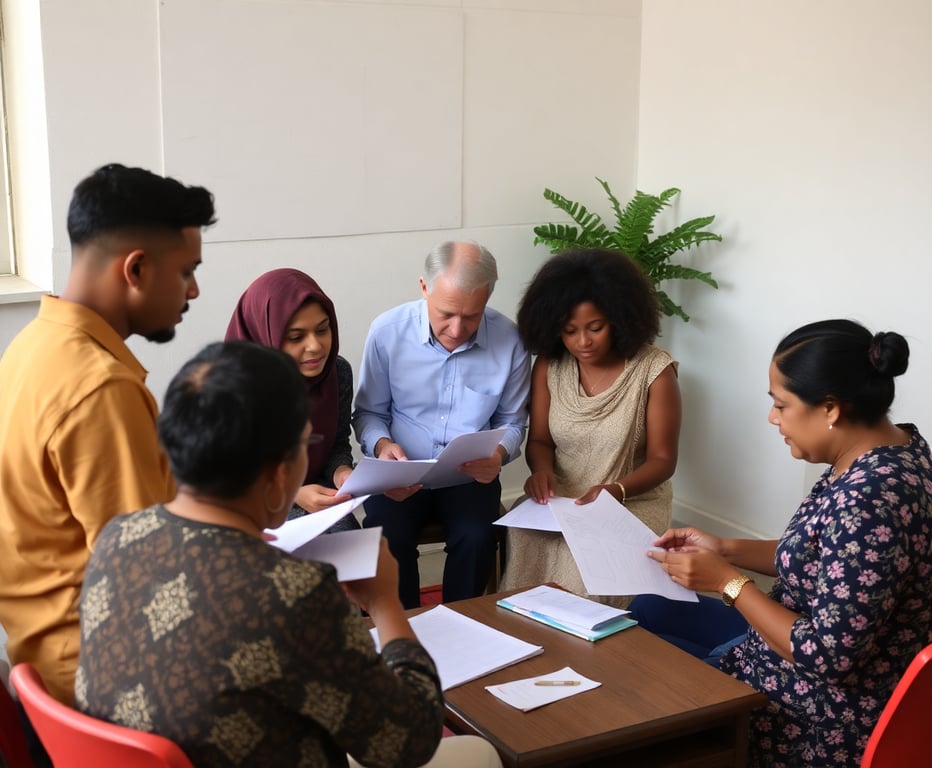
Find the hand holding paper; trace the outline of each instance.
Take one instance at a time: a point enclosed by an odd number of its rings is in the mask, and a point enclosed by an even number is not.
[[[585,506],[576,505],[573,499],[553,498],[550,504],[578,567],[586,588],[593,595],[635,595],[651,593],[677,600],[698,602],[695,592],[671,581],[659,564],[644,555],[649,549],[656,549],[653,544],[657,537],[648,527],[608,493],[603,491],[596,500]]]
[[[420,484],[427,488],[442,488],[466,483],[473,479],[459,468],[465,463],[489,458],[496,449],[507,429],[496,429],[458,436],[448,444],[436,459],[416,460],[382,460],[364,456],[340,489],[341,494],[351,494],[355,496],[366,494],[383,493],[389,490],[406,488]]]

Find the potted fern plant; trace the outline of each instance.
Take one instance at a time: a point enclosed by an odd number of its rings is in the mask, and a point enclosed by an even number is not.
[[[721,241],[723,236],[704,229],[712,223],[714,216],[695,218],[651,239],[654,229],[654,219],[681,190],[674,188],[667,189],[659,195],[652,195],[639,191],[623,208],[607,182],[597,178],[607,196],[615,215],[615,226],[610,230],[598,214],[550,189],[545,189],[544,197],[571,218],[575,225],[549,223],[534,227],[535,237],[534,244],[544,243],[554,254],[572,248],[602,248],[621,251],[638,262],[653,285],[662,310],[666,316],[677,316],[688,322],[690,316],[658,286],[662,281],[674,279],[697,279],[717,289],[718,285],[710,273],[669,262],[672,255],[705,241]]]

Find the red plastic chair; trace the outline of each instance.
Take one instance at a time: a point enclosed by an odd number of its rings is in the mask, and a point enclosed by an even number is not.
[[[31,760],[18,709],[4,682],[0,681],[0,754],[9,768],[32,768],[33,764]]]
[[[918,653],[896,686],[869,739],[860,768],[929,768],[932,764],[932,742],[929,738],[928,730],[932,711],[932,644]]]
[[[88,716],[59,702],[50,695],[35,669],[29,664],[21,663],[12,668],[11,681],[32,724],[56,768],[85,768],[90,765],[99,768],[193,768],[193,764],[176,744],[163,737],[117,725]]]

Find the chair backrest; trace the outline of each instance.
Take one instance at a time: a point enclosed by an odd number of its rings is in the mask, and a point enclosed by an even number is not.
[[[932,766],[932,743],[926,730],[929,726],[932,709],[932,644],[917,654],[896,686],[869,739],[861,764],[861,768],[920,768]]]
[[[34,668],[28,664],[21,663],[12,668],[11,681],[32,724],[56,768],[81,768],[88,765],[97,768],[193,768],[192,764],[181,749],[171,741],[158,735],[135,730],[93,718],[63,704],[52,697]]]
[[[29,752],[18,709],[11,694],[3,681],[0,681],[0,755],[7,766],[14,768],[31,768],[33,765]]]

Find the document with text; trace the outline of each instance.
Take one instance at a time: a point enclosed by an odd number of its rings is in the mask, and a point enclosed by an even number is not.
[[[544,652],[542,646],[528,643],[461,614],[443,605],[438,606],[412,617],[409,622],[418,639],[436,663],[443,691],[447,690]],[[377,631],[373,628],[371,632],[378,648],[379,646]]]
[[[442,488],[471,482],[472,478],[459,470],[460,465],[466,462],[490,457],[500,443],[507,430],[503,428],[461,435],[452,440],[435,459],[398,461],[377,459],[369,457],[363,457],[340,489],[340,493],[347,493],[354,496],[382,493],[388,490],[422,484],[426,488]]]
[[[496,520],[494,524],[506,527],[512,527],[553,532],[561,532],[561,528],[555,517],[550,503],[541,504],[530,498],[524,501]]]
[[[551,500],[551,506],[576,563],[587,591],[595,595],[628,595],[655,594],[676,600],[699,602],[696,593],[674,583],[663,570],[661,564],[646,556],[647,549],[657,549],[653,544],[656,534],[604,489],[592,503],[577,506],[572,498],[556,498]]]
[[[376,572],[382,527],[359,530],[353,530],[321,535],[331,526],[364,502],[367,496],[355,498],[321,511],[312,513],[286,522],[277,529],[264,531],[271,537],[269,544],[303,559],[331,563],[336,569],[339,582],[374,577]]]

